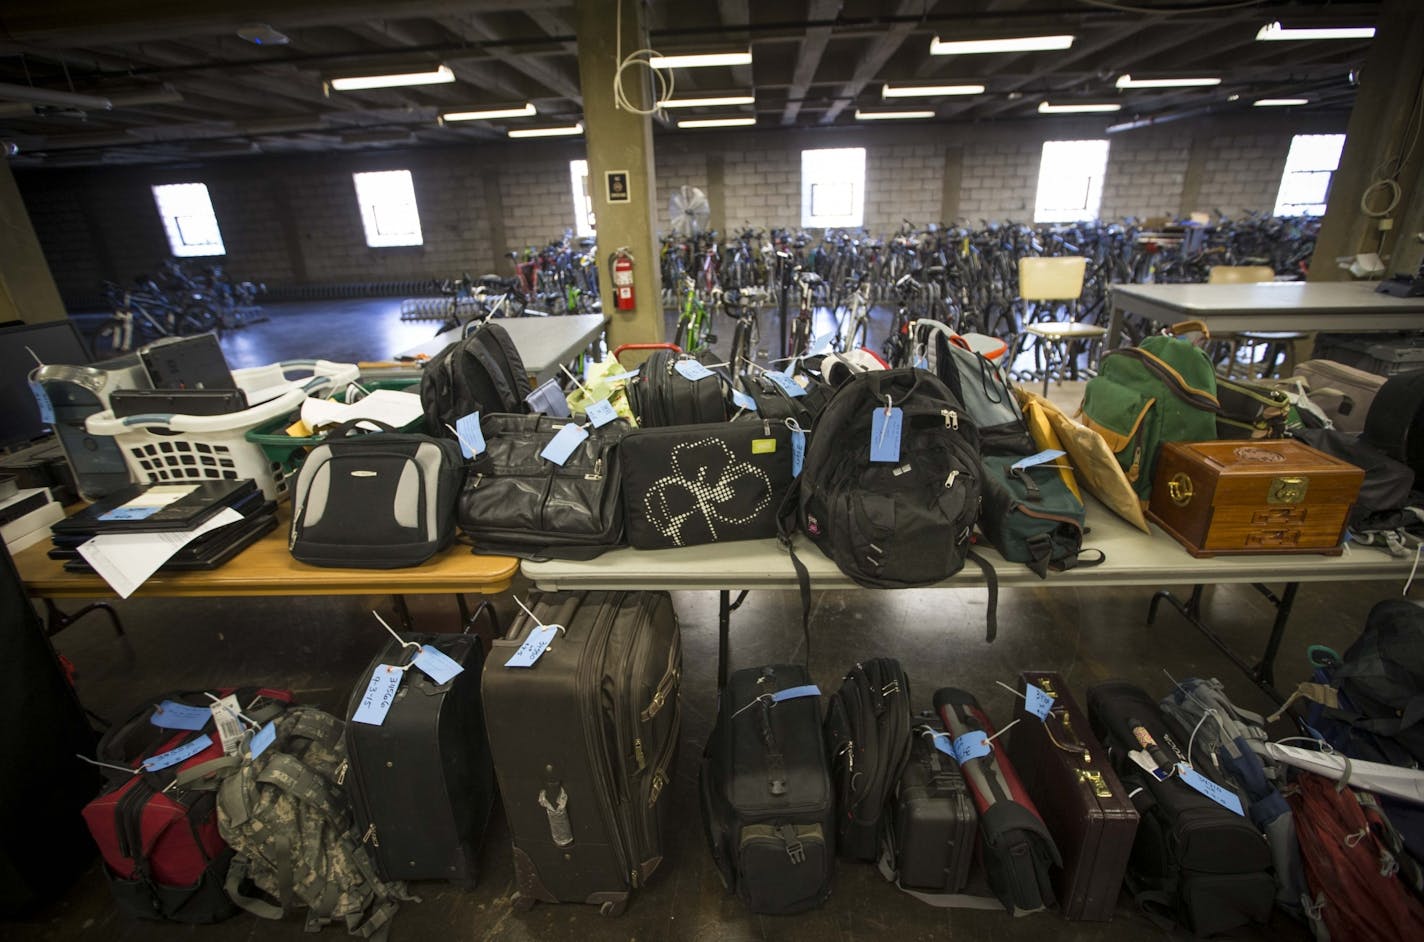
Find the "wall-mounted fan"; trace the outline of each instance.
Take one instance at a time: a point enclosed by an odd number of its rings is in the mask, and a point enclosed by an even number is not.
[[[710,216],[710,205],[704,191],[697,187],[687,185],[683,185],[671,195],[669,203],[670,231],[677,236],[685,238],[694,236],[706,230]]]

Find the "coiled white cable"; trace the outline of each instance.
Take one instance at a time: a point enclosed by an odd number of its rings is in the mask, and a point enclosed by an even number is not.
[[[613,100],[616,109],[644,116],[654,115],[661,110],[661,102],[671,98],[675,83],[671,70],[660,70],[652,68],[650,59],[661,54],[650,48],[642,48],[623,56],[621,49],[621,10],[623,0],[618,0],[616,11],[616,59],[618,64],[613,77]],[[644,109],[637,106],[626,95],[624,87],[624,72],[638,64],[649,69],[656,81],[657,93],[650,108]]]

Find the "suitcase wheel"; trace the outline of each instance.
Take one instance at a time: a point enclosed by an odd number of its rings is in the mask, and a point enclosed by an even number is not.
[[[599,912],[602,916],[614,917],[622,915],[626,909],[627,904],[626,899],[615,901],[606,901],[601,904]]]
[[[532,910],[536,904],[536,900],[516,892],[511,898],[511,905],[514,910],[520,912],[528,912]]]

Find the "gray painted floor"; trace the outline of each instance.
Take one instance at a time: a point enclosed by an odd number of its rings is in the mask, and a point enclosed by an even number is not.
[[[425,883],[414,887],[424,901],[404,907],[393,928],[392,939],[671,940],[996,939],[1133,940],[1167,935],[1135,913],[1126,897],[1109,924],[1074,924],[1048,913],[1016,920],[999,913],[933,909],[898,892],[866,865],[840,864],[833,899],[816,912],[789,918],[754,917],[723,892],[704,846],[696,801],[696,767],[715,711],[716,593],[675,592],[685,643],[683,736],[669,796],[673,824],[663,866],[620,918],[606,918],[583,906],[538,906],[527,914],[511,910],[512,870],[507,830],[498,812],[484,849],[481,880],[472,890]],[[1271,704],[1232,665],[1174,613],[1164,611],[1154,627],[1144,625],[1150,589],[1011,589],[1000,595],[1000,640],[984,643],[983,590],[839,591],[816,594],[809,666],[825,690],[857,659],[894,655],[906,663],[916,703],[927,709],[934,689],[947,684],[971,689],[1001,726],[1012,715],[1012,696],[994,682],[1012,683],[1020,668],[1063,671],[1080,700],[1087,685],[1110,678],[1130,679],[1160,696],[1174,677],[1220,676],[1240,704],[1265,711]],[[132,601],[119,604],[129,637],[118,641],[102,621],[85,621],[58,636],[57,645],[78,669],[78,688],[87,706],[102,717],[119,717],[143,697],[171,689],[258,682],[295,689],[300,699],[339,713],[354,680],[384,639],[368,610],[392,611],[388,598],[297,598],[293,599]],[[425,338],[427,325],[399,325],[394,302],[356,302],[324,311],[294,307],[224,343],[236,367],[293,355],[380,356]],[[97,864],[59,903],[20,923],[0,924],[4,938],[135,940],[191,938],[216,941],[305,938],[300,920],[272,923],[244,915],[217,926],[195,928],[136,922],[115,913]],[[1306,644],[1349,645],[1373,602],[1401,591],[1397,584],[1303,586],[1281,658],[1278,681],[1284,690],[1306,676]],[[755,592],[732,620],[732,665],[750,666],[805,658],[795,593]],[[1260,649],[1274,612],[1250,587],[1221,586],[1208,590],[1204,612],[1242,652]],[[411,608],[421,630],[459,630],[454,603],[448,598],[413,598]],[[1279,917],[1271,927],[1242,938],[1307,939],[1303,929]],[[516,608],[507,597],[497,603],[507,625]],[[344,936],[333,926],[325,937]]]

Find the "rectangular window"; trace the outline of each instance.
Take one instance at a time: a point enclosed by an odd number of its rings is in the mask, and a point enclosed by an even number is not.
[[[1092,221],[1098,218],[1109,147],[1108,140],[1071,140],[1067,141],[1048,141],[1043,144],[1034,215],[1034,222],[1061,222]]]
[[[178,257],[217,256],[225,255],[225,248],[206,185],[201,182],[152,186],[152,191],[173,255]]]
[[[355,173],[353,177],[368,247],[423,245],[423,239],[413,186],[412,176],[409,170]]]
[[[570,162],[570,172],[576,235],[583,237],[591,237],[595,235],[596,221],[589,186],[587,160],[578,159]]]
[[[1318,216],[1324,213],[1333,174],[1338,167],[1345,137],[1344,133],[1321,135],[1294,135],[1289,151],[1274,211],[1276,215],[1303,215]]]
[[[863,225],[865,174],[865,148],[840,148],[802,151],[801,194],[801,225],[807,227],[859,227]]]

